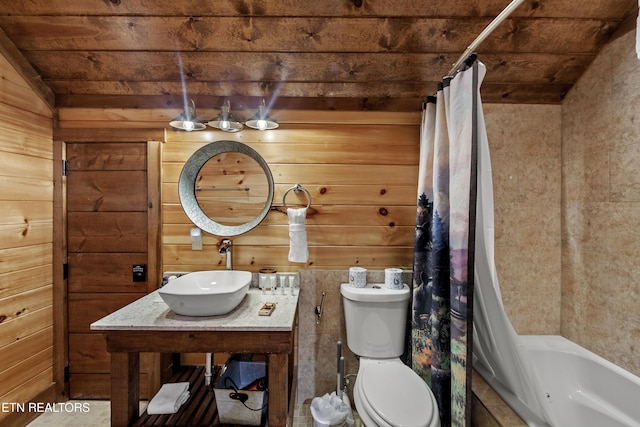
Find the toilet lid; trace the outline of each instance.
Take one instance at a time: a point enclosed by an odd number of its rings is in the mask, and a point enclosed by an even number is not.
[[[382,363],[368,366],[362,374],[362,390],[369,404],[382,419],[392,425],[403,426],[429,426],[433,417],[435,408],[433,407],[430,389],[426,384],[415,372],[405,365],[399,363],[389,364]]]

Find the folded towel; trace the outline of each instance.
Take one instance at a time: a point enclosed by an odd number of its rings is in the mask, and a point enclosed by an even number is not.
[[[307,237],[305,225],[305,221],[307,208],[301,208],[297,209],[287,208],[287,212],[289,223],[290,249],[288,259],[291,262],[307,263],[309,255],[307,244]]]
[[[187,401],[189,397],[189,382],[181,382],[179,383],[169,383],[163,384],[160,390],[153,398],[148,405],[147,412],[149,415],[162,414],[172,414],[177,412],[181,405]]]

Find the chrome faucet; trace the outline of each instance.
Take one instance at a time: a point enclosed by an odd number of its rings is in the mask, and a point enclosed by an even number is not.
[[[233,245],[232,241],[228,239],[223,239],[221,243],[221,246],[219,252],[222,256],[226,254],[226,269],[228,270],[232,270],[232,251],[231,249]]]

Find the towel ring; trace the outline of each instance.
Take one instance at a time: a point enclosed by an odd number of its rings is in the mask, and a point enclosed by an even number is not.
[[[296,185],[290,188],[284,193],[283,198],[283,205],[286,210],[287,208],[286,199],[287,195],[293,190],[297,195],[300,191],[304,191],[308,199],[308,203],[306,207],[307,208],[309,208],[311,204],[311,196],[308,190],[303,187],[299,184],[296,184]]]

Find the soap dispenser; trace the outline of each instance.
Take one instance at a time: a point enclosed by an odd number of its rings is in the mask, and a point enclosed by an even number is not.
[[[192,243],[192,250],[203,250],[202,235],[201,230],[197,227],[192,227],[190,231],[190,235]]]

